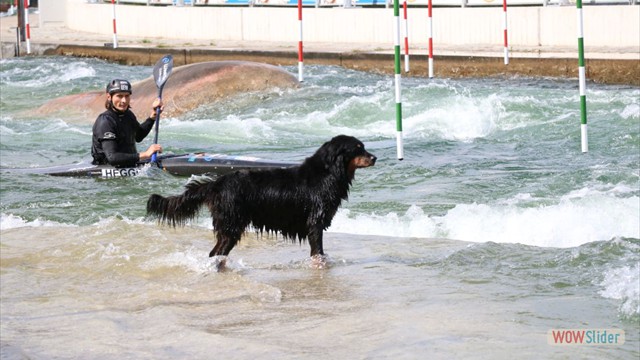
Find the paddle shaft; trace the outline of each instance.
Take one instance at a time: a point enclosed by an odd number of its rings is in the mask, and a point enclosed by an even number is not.
[[[162,101],[162,91],[165,84],[168,78],[172,71],[173,63],[173,59],[171,55],[167,55],[160,59],[156,64],[154,68],[154,77],[156,84],[158,88],[158,99]],[[159,124],[160,116],[162,109],[160,105],[156,109],[155,129],[154,140],[154,144],[158,143],[159,128]],[[157,162],[157,154],[153,152],[151,159],[152,164]]]
[[[161,106],[158,106],[156,109],[155,125],[154,144],[158,144],[159,127],[159,123],[161,110]],[[162,85],[159,89],[158,94],[158,99],[162,100],[162,91],[163,87]],[[154,155],[155,157],[155,152]]]
[[[161,110],[161,106],[156,107],[155,129],[154,140],[154,144],[158,144],[159,128],[159,123]],[[158,99],[160,99],[161,101],[162,95],[162,90],[164,86],[164,84],[163,84],[159,87],[158,92]],[[152,164],[157,162],[157,153],[153,152],[151,159]]]

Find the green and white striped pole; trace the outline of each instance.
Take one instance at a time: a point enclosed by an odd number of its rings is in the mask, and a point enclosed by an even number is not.
[[[578,41],[579,63],[579,86],[580,100],[581,122],[581,144],[582,152],[584,153],[588,152],[587,120],[586,99],[586,80],[585,78],[586,74],[585,70],[584,53],[583,30],[583,21],[582,0],[577,0],[576,2],[578,18]]]
[[[395,22],[394,31],[394,42],[395,64],[395,93],[396,115],[396,124],[397,156],[398,160],[403,160],[403,150],[402,127],[402,115],[401,92],[401,68],[400,61],[401,57],[400,52],[400,27],[399,4],[399,0],[394,0],[394,18]]]

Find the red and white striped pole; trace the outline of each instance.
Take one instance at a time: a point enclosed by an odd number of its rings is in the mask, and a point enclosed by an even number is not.
[[[298,54],[298,76],[299,82],[303,82],[304,80],[303,72],[304,68],[303,45],[303,36],[302,13],[302,0],[298,0],[298,13],[299,31]]]
[[[113,7],[113,47],[114,49],[118,47],[117,35],[116,26],[116,7],[115,0],[111,0]]]
[[[405,27],[404,46],[405,54],[404,52],[405,66],[405,72],[409,72],[410,71],[409,60],[409,43],[408,39],[409,29],[408,25],[407,8],[407,2],[408,1],[404,0],[403,5],[404,21]]]
[[[29,6],[29,0],[24,0],[24,12],[25,30],[26,42],[27,50],[27,54],[31,54],[30,41],[30,28],[28,12]]]
[[[428,66],[429,78],[434,78],[433,59],[433,32],[432,9],[432,0],[428,0],[428,28],[429,33],[428,48]]]
[[[504,41],[504,64],[507,65],[509,64],[509,60],[508,41],[507,20],[507,0],[503,0],[503,19]]]

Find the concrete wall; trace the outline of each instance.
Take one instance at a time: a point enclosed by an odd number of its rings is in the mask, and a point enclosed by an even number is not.
[[[66,22],[67,13],[66,9],[67,1],[51,0],[40,0],[38,4],[38,8],[40,13],[39,20],[39,26],[43,27],[47,26],[52,27],[60,27],[65,26]]]
[[[119,5],[116,9],[118,34],[154,38],[194,39],[298,42],[297,8],[241,7],[167,7]],[[383,48],[393,46],[393,9],[380,8],[354,9],[332,8],[305,8],[303,12],[304,42],[330,42],[379,44]],[[576,47],[577,42],[577,12],[574,6],[548,6],[544,7],[511,7],[508,12],[509,45],[513,47],[564,46]],[[434,42],[438,44],[457,45],[467,45],[502,44],[502,8],[434,8],[433,13]],[[589,47],[629,47],[636,50],[640,45],[640,6],[628,5],[584,6],[584,38]],[[66,0],[66,26],[71,29],[107,35],[112,34],[112,4],[88,3],[84,0]],[[409,8],[410,40],[415,43],[427,43],[427,8]],[[48,4],[57,0],[42,0],[41,16],[47,18]]]

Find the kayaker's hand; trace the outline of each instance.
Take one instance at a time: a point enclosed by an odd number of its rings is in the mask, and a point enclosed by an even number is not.
[[[152,105],[152,109],[151,113],[150,118],[156,118],[157,114],[156,111],[159,106],[160,108],[160,110],[163,111],[164,107],[162,100],[160,98],[156,98],[153,103]]]
[[[155,153],[162,153],[162,146],[159,144],[153,144],[145,151],[140,153],[139,156],[139,160],[145,160],[150,159],[154,152]]]

